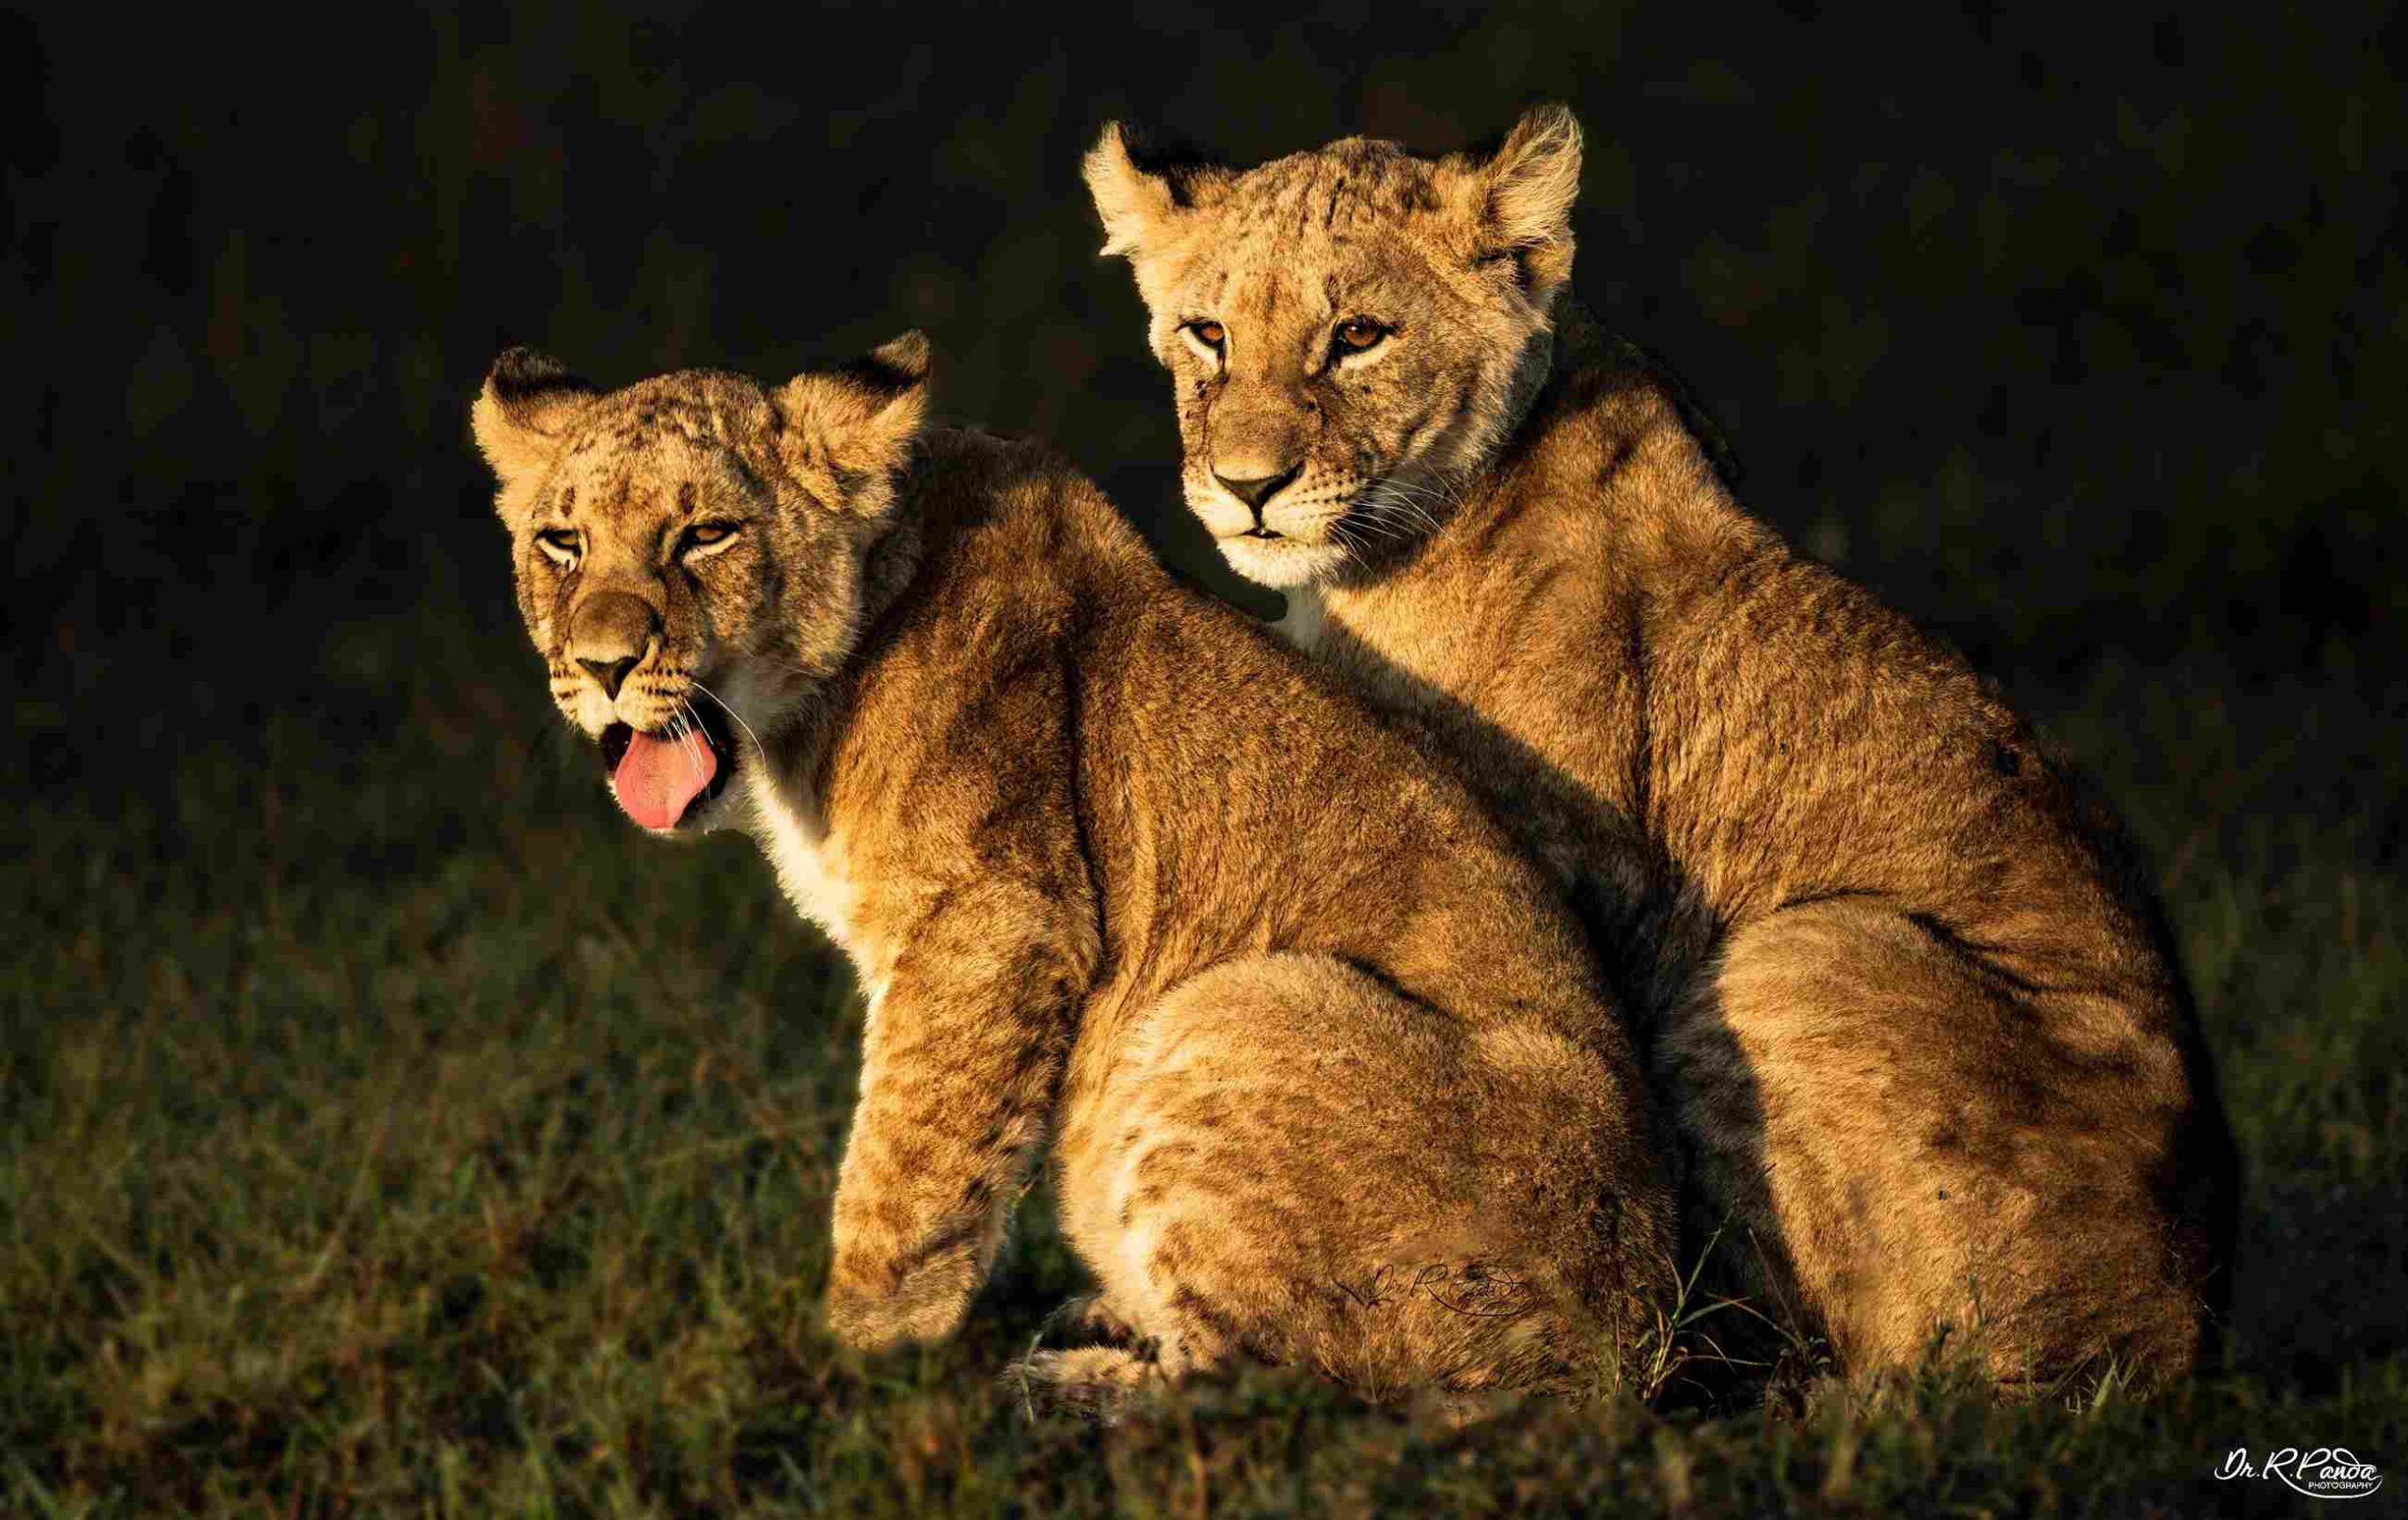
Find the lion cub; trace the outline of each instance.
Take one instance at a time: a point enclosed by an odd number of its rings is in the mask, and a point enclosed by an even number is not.
[[[2052,1379],[2114,1353],[2152,1372],[2188,1369],[2224,1282],[2235,1193],[2232,1145],[2161,909],[2114,818],[1961,658],[1739,510],[1658,380],[1601,337],[1566,299],[1580,135],[1568,112],[1545,107],[1527,117],[1494,155],[1419,159],[1388,143],[1352,138],[1247,170],[1139,163],[1110,127],[1085,165],[1111,252],[1127,256],[1150,315],[1150,346],[1174,376],[1188,500],[1237,572],[1291,594],[1285,629],[1390,709],[1435,735],[1539,856],[1559,864],[1637,1019],[1696,1169],[1705,1228],[1733,1216],[1759,1289],[1828,1335],[1852,1368],[1910,1363],[1944,1335],[1974,1338],[2002,1380]]]
[[[1174,585],[1099,491],[1039,448],[923,427],[927,345],[913,333],[852,366],[768,388],[732,373],[681,372],[601,394],[520,349],[499,358],[474,406],[475,435],[498,476],[522,612],[563,714],[599,745],[624,811],[656,833],[736,826],[759,841],[791,899],[851,956],[868,998],[860,1097],[837,1186],[829,1324],[865,1349],[950,1333],[992,1261],[1033,1161],[1051,1150],[1065,1227],[1125,1344],[1037,1357],[1027,1372],[1082,1402],[1245,1356],[1308,1366],[1357,1388],[1577,1388],[1610,1347],[1648,1334],[1671,1288],[1671,1201],[1648,1142],[1633,1058],[1568,911],[1458,784],[1245,620]]]

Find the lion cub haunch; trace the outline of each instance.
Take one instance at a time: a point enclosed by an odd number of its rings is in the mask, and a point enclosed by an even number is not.
[[[1569,113],[1551,106],[1527,116],[1496,152],[1421,159],[1391,144],[1351,138],[1249,169],[1145,161],[1109,128],[1085,165],[1110,251],[1129,258],[1178,401],[1187,499],[1239,573],[1291,593],[1284,630],[1448,749],[1537,857],[1560,866],[1638,1019],[1692,1163],[1701,1231],[1734,1223],[1759,1291],[1829,1336],[1849,1367],[1909,1364],[1943,1337],[1977,1342],[2002,1380],[2045,1379],[2116,1354],[2157,1373],[2189,1368],[2226,1285],[2236,1168],[2210,1068],[2159,906],[2115,820],[1962,659],[1841,578],[1798,557],[1732,501],[1659,377],[1605,340],[1567,299],[1581,136]]]
[[[857,964],[869,999],[859,1100],[837,1183],[829,1322],[841,1339],[866,1348],[950,1333],[992,1261],[1032,1162],[1051,1149],[1068,1236],[1097,1275],[1122,1345],[1036,1358],[1027,1372],[1096,1398],[1244,1355],[1306,1365],[1359,1387],[1578,1387],[1613,1346],[1651,1334],[1671,1289],[1671,1199],[1648,1140],[1634,1059],[1567,909],[1463,789],[1315,670],[1236,615],[1174,585],[1099,491],[1038,448],[920,427],[926,350],[906,340],[851,368],[768,389],[732,374],[675,373],[604,395],[524,355],[499,367],[476,415],[516,550],[520,601],[565,715],[600,742],[629,814],[664,831],[734,825],[757,838],[800,910],[822,922]],[[681,743],[698,769],[668,775]]]

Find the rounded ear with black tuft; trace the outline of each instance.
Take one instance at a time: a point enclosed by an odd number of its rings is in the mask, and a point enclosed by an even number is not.
[[[597,393],[594,387],[572,374],[560,360],[523,346],[504,350],[495,360],[471,409],[474,439],[500,483],[496,507],[505,523],[515,528],[528,505],[527,498],[548,468],[578,415]]]
[[[785,465],[806,483],[820,476],[836,499],[829,504],[869,517],[880,516],[894,504],[894,480],[927,419],[931,350],[925,335],[913,329],[832,372],[800,374],[777,390],[778,447]]]
[[[1472,168],[1467,188],[1478,227],[1477,240],[1481,260],[1513,260],[1519,283],[1536,305],[1545,307],[1571,272],[1574,253],[1572,213],[1578,196],[1583,135],[1569,108],[1549,103],[1532,108],[1522,117],[1494,155]]]

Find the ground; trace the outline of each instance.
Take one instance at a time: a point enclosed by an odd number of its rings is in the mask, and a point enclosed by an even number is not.
[[[2292,1513],[2310,1500],[2211,1476],[2228,1449],[2344,1445],[2408,1485],[2408,1114],[2402,1113],[2408,885],[2388,870],[2408,723],[2333,644],[2319,670],[2267,688],[2207,657],[2145,669],[2110,657],[2037,706],[2048,728],[2104,778],[2159,862],[2250,1171],[2230,1365],[2153,1401],[2085,1383],[2035,1407],[2005,1407],[1938,1375],[1877,1400],[1828,1389],[1799,1408],[1708,1415],[1671,1399],[1516,1407],[1460,1430],[1429,1410],[1368,1408],[1297,1377],[1264,1373],[1173,1400],[1110,1431],[1031,1418],[991,1379],[1082,1279],[1038,1194],[965,1335],[942,1349],[871,1359],[836,1349],[818,1322],[831,1193],[854,1077],[861,1008],[843,966],[788,910],[749,843],[729,836],[682,847],[642,839],[612,813],[593,763],[548,714],[533,660],[493,624],[440,609],[337,631],[292,705],[241,736],[162,735],[159,784],[64,792],[13,818],[0,1060],[0,1510],[24,1514],[276,1513],[1381,1513],[1797,1509],[1852,1512],[2186,1512],[2246,1505]]]

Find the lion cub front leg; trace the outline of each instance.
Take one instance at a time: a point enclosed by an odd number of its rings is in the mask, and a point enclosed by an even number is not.
[[[838,1338],[862,1350],[940,1338],[956,1328],[999,1247],[1028,1167],[1047,1131],[1063,1060],[1072,994],[1080,974],[1076,936],[1061,905],[1073,896],[1013,882],[976,883],[942,895],[943,911],[916,926],[882,995],[874,1000],[865,1035],[862,1090],[840,1173],[834,1209],[834,1258],[829,1291],[829,1325]]]

